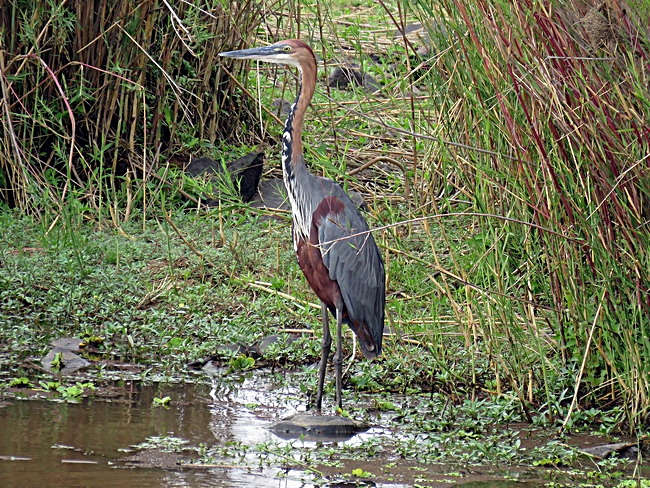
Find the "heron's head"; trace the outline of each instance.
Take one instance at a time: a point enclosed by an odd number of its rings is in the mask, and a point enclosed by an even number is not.
[[[278,42],[268,46],[219,53],[219,56],[240,59],[249,59],[272,63],[282,64],[295,66],[301,68],[307,63],[312,62],[316,64],[314,53],[308,45],[297,39],[293,39]]]

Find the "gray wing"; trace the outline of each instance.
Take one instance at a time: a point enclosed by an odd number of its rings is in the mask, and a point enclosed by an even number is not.
[[[323,261],[329,272],[330,278],[338,283],[349,317],[352,321],[366,324],[380,352],[384,321],[385,287],[385,271],[379,250],[364,219],[346,194],[342,191],[335,196],[344,203],[344,211],[324,216],[318,226],[318,234]]]

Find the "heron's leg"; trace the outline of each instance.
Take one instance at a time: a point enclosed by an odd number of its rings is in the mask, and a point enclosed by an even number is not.
[[[332,340],[328,321],[328,309],[324,302],[321,303],[323,334],[321,349],[321,357],[319,365],[319,371],[317,392],[316,399],[316,410],[321,412],[322,402],[322,398],[328,358],[330,353]]]
[[[337,306],[336,313],[337,326],[336,329],[336,351],[333,360],[335,371],[336,395],[336,404],[339,409],[342,409],[342,364],[343,360],[342,341],[342,314],[341,309]]]

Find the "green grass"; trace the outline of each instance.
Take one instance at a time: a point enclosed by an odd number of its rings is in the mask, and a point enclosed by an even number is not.
[[[0,317],[0,338],[7,351],[12,351],[14,361],[47,351],[50,341],[60,337],[80,335],[105,337],[103,348],[116,357],[140,362],[152,359],[175,369],[181,369],[186,362],[212,354],[222,346],[240,342],[249,345],[282,329],[313,328],[316,336],[320,335],[320,310],[296,263],[292,248],[288,220],[261,220],[254,211],[238,210],[219,217],[216,211],[204,215],[183,211],[173,213],[173,223],[182,233],[182,237],[163,220],[150,220],[143,230],[140,222],[123,225],[118,233],[110,228],[99,228],[96,223],[75,224],[72,231],[59,224],[46,233],[40,223],[27,217],[2,215],[3,234],[0,243],[0,295],[4,311]],[[381,376],[393,369],[395,390],[417,383],[419,374],[408,370],[396,357],[374,373],[370,367],[366,374]],[[284,350],[290,362],[299,363],[315,359],[319,350],[317,337],[308,337]],[[397,321],[415,320],[418,315],[427,316],[428,310],[413,302],[406,305],[395,299],[388,304]],[[395,279],[403,280],[405,290],[417,290],[417,267],[405,261]],[[373,387],[392,389],[391,381],[386,377],[384,387],[375,382]],[[388,339],[388,350],[405,347]],[[223,220],[223,236],[219,229],[219,220]],[[414,330],[423,331],[423,326],[414,325]]]
[[[56,228],[44,238],[38,225],[30,229],[34,233],[25,237],[25,221],[13,232],[4,233],[3,274],[4,319],[19,333],[36,333],[45,339],[82,332],[105,336],[117,344],[117,351],[127,346],[126,333],[140,346],[139,354],[151,354],[149,347],[158,347],[177,335],[198,346],[206,336],[220,335],[222,341],[235,341],[237,326],[227,335],[220,334],[223,322],[248,320],[255,324],[254,335],[261,335],[266,324],[261,320],[252,320],[265,306],[257,301],[250,307],[251,294],[234,293],[234,289],[243,289],[249,280],[264,278],[265,274],[253,276],[253,269],[262,268],[262,264],[253,260],[261,251],[252,255],[241,253],[237,246],[244,242],[247,249],[253,250],[268,246],[263,234],[251,235],[256,226],[234,219],[228,231],[228,242],[224,246],[213,245],[214,223],[208,217],[196,218],[178,213],[175,219],[177,225],[181,225],[204,255],[198,258],[163,221],[152,221],[144,231],[139,225],[123,226],[120,233],[87,226],[76,227],[71,235]],[[288,257],[288,247],[279,240],[273,247]],[[262,263],[265,267],[277,263]],[[23,244],[17,247],[8,242]],[[34,249],[22,251],[26,246]]]

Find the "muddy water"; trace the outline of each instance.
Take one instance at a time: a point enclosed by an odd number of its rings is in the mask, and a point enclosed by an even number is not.
[[[355,486],[329,475],[322,466],[324,477],[319,479],[304,468],[287,468],[282,461],[264,465],[254,461],[261,454],[253,448],[240,459],[223,458],[207,466],[191,467],[185,464],[199,457],[195,446],[258,445],[265,442],[284,443],[266,429],[272,421],[303,409],[303,395],[263,374],[257,374],[237,383],[226,384],[216,380],[212,384],[182,385],[144,385],[134,382],[124,382],[78,404],[40,399],[10,399],[0,404],[0,487],[37,488],[54,487],[278,487]],[[522,487],[544,486],[540,483],[518,481],[512,484],[504,480],[485,479],[480,476],[457,484],[451,479],[443,480],[442,484],[417,483],[423,486],[446,486],[456,484],[480,488],[517,486]],[[181,455],[165,452],[157,444],[155,448],[143,447],[143,443],[162,436],[183,440],[194,447]],[[390,435],[385,429],[376,428],[336,444],[337,448],[356,445],[369,438]],[[392,476],[363,486],[393,488],[412,486],[413,480],[400,479]],[[346,466],[338,471],[350,473],[354,467],[376,472],[388,460],[379,458],[376,463]],[[170,408],[154,407],[154,398],[171,397]],[[302,448],[314,448],[317,443],[301,442]],[[250,468],[242,467],[242,458]]]
[[[174,473],[157,470],[111,469],[111,463],[126,455],[121,450],[142,442],[148,437],[170,433],[190,439],[201,441],[209,439],[210,435],[207,426],[210,420],[209,409],[179,407],[167,410],[163,408],[151,408],[153,388],[132,386],[123,397],[104,401],[94,401],[76,404],[29,400],[14,402],[0,410],[0,455],[4,456],[0,464],[0,486],[19,487],[67,486],[71,487],[96,486],[132,487],[139,486],[182,486],[192,481],[179,479],[179,474],[191,478],[201,473]],[[9,460],[12,456],[21,460]]]
[[[261,405],[268,401],[263,392],[248,388],[215,387],[208,385],[184,385],[144,386],[137,383],[128,383],[101,397],[77,404],[31,399],[9,401],[0,410],[0,487],[119,487],[123,488],[153,486],[168,487],[257,486],[305,486],[302,482],[297,484],[289,480],[274,480],[275,471],[250,473],[245,470],[227,466],[208,469],[180,468],[173,459],[167,461],[164,454],[153,454],[150,459],[123,462],[138,449],[132,448],[152,437],[165,436],[182,439],[192,446],[230,441],[254,444],[273,439],[273,435],[264,428],[270,421],[256,417],[246,405]],[[154,407],[154,397],[161,398],[171,396],[170,408]],[[292,407],[288,403],[284,408],[289,411]]]

